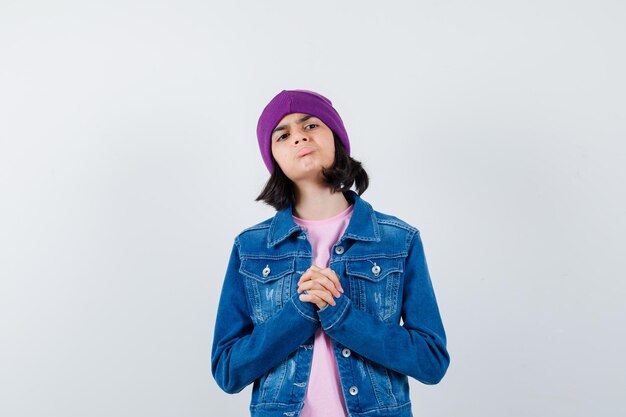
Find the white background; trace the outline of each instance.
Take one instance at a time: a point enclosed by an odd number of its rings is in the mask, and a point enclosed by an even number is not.
[[[396,216],[419,228],[448,338],[451,366],[440,384],[428,387],[410,378],[415,416],[624,416],[626,379],[624,318],[626,205],[625,80],[626,7],[622,1],[499,1],[307,2],[117,1],[1,1],[0,14],[0,415],[10,417],[187,417],[248,415],[251,386],[235,396],[222,393],[210,374],[210,354],[216,309],[232,241],[237,232],[274,214],[273,208],[254,201],[269,176],[258,151],[255,129],[262,108],[281,89],[308,88],[328,96],[342,116],[351,139],[353,157],[363,163],[372,181],[363,197],[378,210]]]

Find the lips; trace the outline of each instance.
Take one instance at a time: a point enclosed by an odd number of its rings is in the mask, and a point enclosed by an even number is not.
[[[299,157],[301,157],[310,153],[314,151],[314,149],[310,147],[303,147],[298,151],[296,156]]]

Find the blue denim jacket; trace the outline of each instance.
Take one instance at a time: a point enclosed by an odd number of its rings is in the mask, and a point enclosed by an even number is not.
[[[211,357],[212,374],[220,388],[228,393],[237,393],[253,382],[250,409],[252,417],[298,416],[302,408],[312,362],[314,333],[320,326],[332,339],[345,403],[350,417],[412,417],[408,375],[425,384],[436,384],[444,377],[450,361],[446,346],[446,337],[428,270],[419,230],[396,217],[376,211],[354,191],[343,192],[346,198],[354,207],[350,221],[342,237],[331,248],[329,267],[337,273],[345,292],[337,298],[335,307],[329,304],[319,311],[315,304],[300,301],[297,286],[298,279],[312,265],[313,253],[305,231],[292,220],[292,207],[278,211],[273,217],[244,230],[235,237],[219,301]]]

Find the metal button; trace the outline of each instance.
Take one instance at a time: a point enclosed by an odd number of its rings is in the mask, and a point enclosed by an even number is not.
[[[379,266],[374,263],[374,265],[371,270],[374,274],[374,275],[378,276],[381,270],[380,266]]]
[[[353,387],[350,387],[349,391],[351,395],[356,395],[358,392],[358,388],[355,386],[351,386]]]
[[[349,357],[351,353],[350,349],[346,348],[345,347],[342,351],[342,355],[345,357]]]
[[[342,254],[344,253],[344,249],[343,246],[338,246],[335,248],[335,252],[338,254]]]
[[[264,277],[267,277],[270,273],[271,270],[270,269],[268,264],[263,270],[262,273]]]

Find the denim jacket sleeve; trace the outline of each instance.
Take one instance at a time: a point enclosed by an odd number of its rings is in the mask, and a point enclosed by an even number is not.
[[[416,231],[410,243],[405,265],[404,283],[401,316],[404,322],[402,326],[398,323],[384,322],[370,313],[355,308],[349,298],[342,294],[336,300],[336,306],[328,305],[317,312],[323,329],[333,339],[365,357],[390,369],[412,377],[426,384],[436,384],[443,378],[449,365],[450,359],[446,347],[446,337],[428,270],[419,231]]]
[[[239,271],[241,261],[239,254],[239,240],[235,238],[222,288],[217,312],[211,356],[211,368],[213,376],[220,388],[230,394],[237,393],[278,364],[313,335],[320,324],[314,304],[301,301],[297,292],[281,310],[265,321],[255,325],[251,319],[245,287],[244,277]]]

